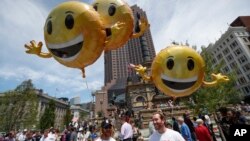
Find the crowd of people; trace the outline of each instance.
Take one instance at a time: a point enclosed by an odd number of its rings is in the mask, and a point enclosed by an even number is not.
[[[229,140],[230,138],[230,127],[240,125],[244,125],[249,124],[249,119],[247,119],[246,115],[250,116],[250,105],[243,102],[240,104],[236,104],[235,106],[231,107],[220,108],[218,113],[217,114],[218,120],[224,135],[225,139]]]
[[[111,119],[103,118],[103,119],[100,125],[96,124],[88,124],[88,122],[85,122],[79,126],[76,127],[73,125],[70,126],[62,132],[59,132],[59,130],[53,128],[47,129],[42,132],[23,130],[23,132],[16,133],[13,131],[10,132],[1,140],[6,141],[113,141],[117,140],[124,141],[143,141],[144,139],[142,136],[134,118],[131,117],[131,113],[127,112],[120,115],[119,118],[119,122],[121,125],[119,129],[117,129]],[[209,122],[205,122],[201,119],[194,120],[197,122],[191,121],[188,114],[184,114],[183,116],[176,119],[172,117],[172,123],[166,120],[165,115],[161,112],[153,113],[152,120],[149,124],[150,136],[149,141],[159,141],[163,139],[167,139],[170,141],[193,141],[197,140],[202,141],[211,141],[212,137],[210,132],[209,125],[205,124]],[[119,130],[119,135],[115,135],[115,130]]]
[[[0,141],[113,141],[117,140],[124,141],[144,141],[145,138],[142,135],[139,128],[143,128],[142,123],[142,116],[138,115],[133,115],[133,112],[129,111],[122,111],[117,117],[119,118],[111,118],[109,119],[104,117],[100,123],[96,121],[93,122],[89,121],[82,122],[82,124],[76,125],[72,124],[62,131],[60,132],[59,130],[52,127],[41,132],[37,131],[33,131],[25,129],[19,132],[11,131],[3,137],[0,136]],[[191,117],[190,113],[186,112],[183,116],[168,118],[162,111],[158,111],[152,115],[152,119],[149,123],[148,128],[150,136],[148,141],[161,141],[166,139],[169,141],[216,141],[215,133],[213,131],[213,126],[210,119],[209,115],[202,115]],[[226,139],[230,138],[229,137],[229,130],[230,126],[237,124],[246,124],[247,121],[245,116],[241,113],[250,113],[249,106],[247,105],[237,105],[232,108],[221,108],[216,120],[219,124],[218,125],[222,128],[222,132]]]
[[[210,119],[208,115],[204,115],[204,116],[200,115],[197,119],[197,117],[193,117],[191,121],[190,116],[188,113],[182,114],[184,115],[177,118],[177,119],[173,116],[171,120],[166,120],[164,114],[160,112],[158,114],[154,114],[152,120],[149,124],[149,128],[151,136],[150,137],[150,141],[156,141],[164,139],[168,139],[171,141],[215,141],[216,139],[214,138],[212,127]],[[160,125],[160,129],[159,131],[159,127]]]

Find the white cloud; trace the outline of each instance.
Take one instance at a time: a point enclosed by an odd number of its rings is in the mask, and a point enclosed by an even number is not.
[[[128,3],[131,4],[136,4],[146,11],[149,21],[151,25],[151,30],[156,50],[158,52],[174,41],[185,43],[187,39],[191,45],[207,45],[211,42],[213,42],[221,36],[221,32],[225,32],[228,27],[227,23],[230,23],[239,16],[249,15],[250,11],[248,5],[250,5],[250,0],[219,0],[221,1],[213,0],[191,0],[187,1],[179,0],[163,0],[159,1],[145,0],[129,0]]]
[[[57,75],[50,74],[43,71],[35,70],[25,67],[19,67],[14,69],[16,70],[14,72],[12,68],[0,68],[0,78],[16,81],[31,79],[35,85],[35,86],[40,85],[44,85],[41,87],[52,87],[54,92],[54,90],[56,90],[60,91],[60,96],[64,96],[69,97],[73,95],[81,95],[86,94],[86,92],[95,90],[99,89],[102,85],[102,83],[98,80],[94,80],[89,82],[84,79],[80,76],[78,77],[66,76],[62,77]],[[52,95],[54,94],[52,93],[48,93]],[[47,91],[49,90],[44,90]]]
[[[5,0],[1,1],[0,12],[0,16],[1,20],[0,25],[0,31],[2,51],[0,53],[0,63],[1,67],[0,74],[0,78],[16,81],[21,81],[27,79],[32,79],[38,88],[42,88],[49,93],[53,93],[55,88],[59,87],[65,91],[68,90],[72,91],[74,93],[81,93],[88,90],[84,81],[88,80],[89,89],[95,89],[100,88],[103,84],[103,60],[102,58],[92,65],[86,68],[86,74],[87,78],[83,80],[82,76],[81,71],[78,69],[69,68],[60,64],[52,58],[48,59],[44,59],[34,55],[26,54],[25,51],[24,44],[29,42],[31,40],[41,41],[44,42],[43,36],[43,27],[47,16],[51,9],[47,9],[43,3],[44,1],[25,1],[20,0],[12,1]],[[48,52],[46,48],[44,43],[43,52]]]

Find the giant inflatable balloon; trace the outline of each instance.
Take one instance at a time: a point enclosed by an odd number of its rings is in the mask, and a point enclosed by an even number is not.
[[[107,38],[105,46],[105,51],[112,50],[116,49],[123,46],[130,38],[133,38],[141,36],[146,30],[149,26],[149,25],[146,19],[142,17],[142,18],[139,19],[139,29],[138,33],[133,33],[134,27],[134,20],[133,13],[129,5],[122,0],[96,0],[93,4],[94,9],[100,14],[101,18],[102,21],[106,29],[107,34]]]
[[[193,49],[187,46],[172,45],[160,51],[155,58],[152,64],[151,69],[151,76],[146,75],[146,68],[141,65],[132,65],[137,72],[141,75],[144,80],[151,81],[155,84],[155,86],[165,94],[174,97],[181,97],[190,95],[198,89],[201,85],[208,86],[214,86],[221,82],[229,81],[228,77],[221,74],[212,74],[213,80],[212,82],[208,82],[204,81],[204,77],[205,73],[204,71],[205,67],[205,63],[202,57]]]
[[[62,3],[53,9],[47,18],[45,23],[44,30],[44,35],[46,46],[50,53],[45,53],[41,52],[42,47],[42,43],[40,42],[36,45],[35,41],[31,41],[31,44],[26,44],[25,47],[29,50],[25,51],[30,54],[35,54],[39,56],[44,58],[48,58],[52,57],[62,64],[68,67],[77,68],[81,69],[83,73],[83,77],[85,77],[85,73],[84,68],[89,65],[95,62],[100,56],[102,52],[106,37],[105,29],[102,24],[98,14],[93,8],[93,7],[84,3],[75,1],[71,1]]]

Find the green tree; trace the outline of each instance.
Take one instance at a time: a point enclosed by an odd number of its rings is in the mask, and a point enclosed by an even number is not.
[[[81,112],[80,113],[80,120],[82,121],[87,118],[89,114],[87,113],[89,112],[83,111]]]
[[[14,129],[27,128],[31,129],[35,127],[37,123],[37,118],[36,118],[38,106],[38,98],[36,94],[36,92],[31,80],[26,80],[28,81],[24,81],[19,85],[17,86],[15,90],[4,92],[0,98],[0,111],[1,115],[0,122],[0,130],[8,131]]]
[[[68,107],[66,111],[66,114],[64,118],[64,125],[68,126],[70,123],[73,117],[72,118],[70,107]]]
[[[199,89],[191,96],[195,103],[196,104],[189,103],[190,108],[193,108],[196,114],[203,111],[203,112],[206,111],[211,113],[215,112],[218,108],[225,106],[228,104],[232,104],[237,103],[241,101],[243,97],[241,93],[235,88],[235,84],[236,74],[233,72],[229,72],[231,73],[225,74],[229,77],[230,81],[229,82],[221,83],[214,87],[202,87]],[[212,81],[211,74],[216,73],[214,74],[220,73],[221,68],[223,68],[225,63],[223,61],[218,64],[217,66],[213,67],[211,66],[213,65],[212,60],[213,57],[204,49],[203,49],[201,54],[206,63],[205,72],[205,81]]]
[[[40,120],[40,129],[43,130],[47,129],[51,127],[54,127],[55,117],[55,102],[54,100],[50,100],[48,106],[49,107],[46,107],[44,112]]]

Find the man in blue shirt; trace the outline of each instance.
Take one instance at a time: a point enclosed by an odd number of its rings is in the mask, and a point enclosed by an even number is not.
[[[178,118],[178,123],[179,123],[181,127],[180,128],[181,134],[186,141],[192,141],[191,134],[188,126],[184,123],[184,119],[181,117]]]

